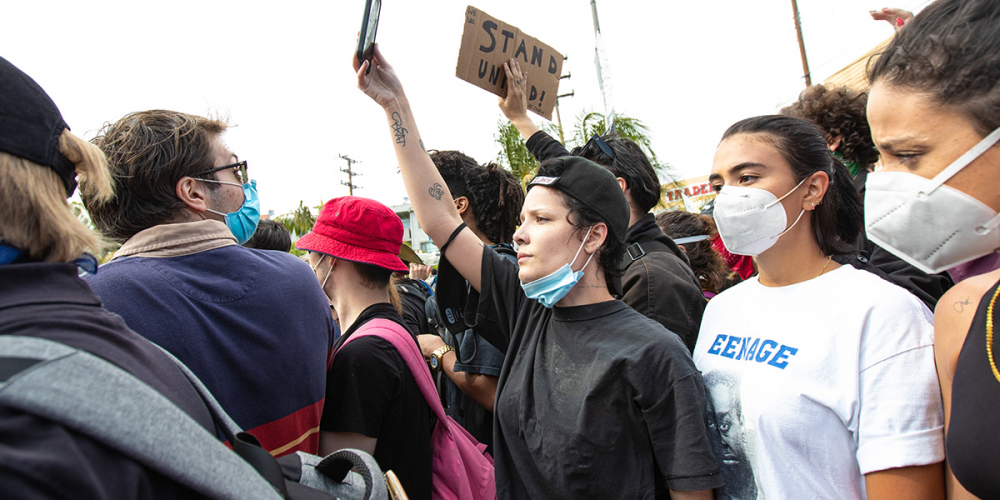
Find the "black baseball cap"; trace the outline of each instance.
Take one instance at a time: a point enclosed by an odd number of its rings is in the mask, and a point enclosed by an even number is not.
[[[544,186],[559,190],[575,199],[597,212],[620,242],[624,243],[629,221],[629,205],[615,176],[607,169],[589,160],[576,156],[564,156],[545,162],[549,164],[555,162],[562,162],[563,167],[558,177],[536,176],[528,183],[528,191],[534,186]]]
[[[77,186],[75,165],[58,150],[59,139],[65,128],[69,129],[56,105],[42,88],[31,78],[4,58],[0,57],[0,151],[22,158],[51,169],[57,173],[65,185],[67,196],[71,196]]]

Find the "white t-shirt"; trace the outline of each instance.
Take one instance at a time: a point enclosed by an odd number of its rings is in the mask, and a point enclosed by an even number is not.
[[[755,277],[711,299],[705,313],[693,358],[702,372],[709,397],[709,419],[726,485],[718,498],[766,499],[811,498],[866,499],[863,474],[887,469],[936,463],[944,459],[943,408],[934,365],[932,314],[921,302],[906,291],[870,273],[844,266],[817,278],[785,287],[764,287]]]

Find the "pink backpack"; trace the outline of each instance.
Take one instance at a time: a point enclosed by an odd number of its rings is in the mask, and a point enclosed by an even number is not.
[[[486,451],[486,446],[480,443],[460,425],[444,412],[429,369],[411,335],[397,323],[384,319],[374,319],[361,326],[341,347],[360,337],[377,336],[391,343],[403,358],[427,402],[437,417],[437,422],[431,437],[432,461],[432,498],[436,500],[495,500],[496,490],[493,459]]]

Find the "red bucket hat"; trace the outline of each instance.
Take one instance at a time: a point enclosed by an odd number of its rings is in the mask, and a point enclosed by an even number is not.
[[[402,242],[403,226],[399,217],[388,207],[374,200],[358,197],[348,196],[332,199],[324,205],[312,230],[297,241],[295,247],[300,250],[312,251],[330,255],[340,259],[374,265],[395,272],[408,272],[408,268],[398,256]]]

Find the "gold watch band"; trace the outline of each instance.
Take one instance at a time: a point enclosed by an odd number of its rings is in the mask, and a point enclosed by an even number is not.
[[[433,351],[432,356],[437,362],[436,365],[436,371],[443,371],[442,359],[444,354],[448,352],[453,352],[456,350],[447,344]]]

